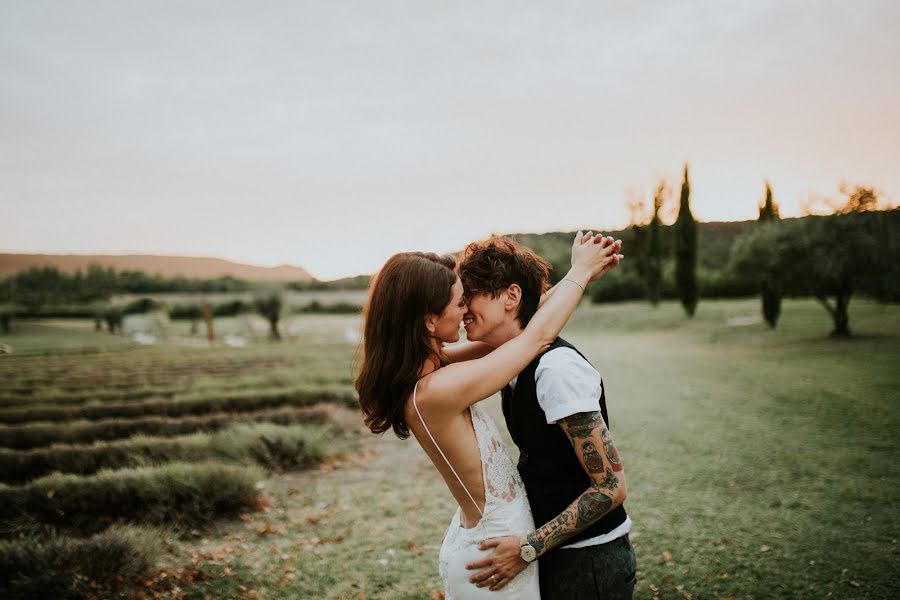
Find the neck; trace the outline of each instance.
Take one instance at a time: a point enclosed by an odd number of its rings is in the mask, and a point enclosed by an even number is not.
[[[494,329],[483,341],[496,348],[520,335],[524,330],[516,319],[510,321],[506,321]]]
[[[435,338],[430,339],[430,345],[433,351],[427,356],[420,372],[420,378],[440,368],[441,366],[440,357],[442,349],[442,344]]]

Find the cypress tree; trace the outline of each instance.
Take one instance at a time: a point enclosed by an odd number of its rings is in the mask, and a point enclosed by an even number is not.
[[[647,253],[647,284],[649,300],[654,307],[658,306],[661,294],[662,272],[662,252],[660,211],[664,202],[667,191],[666,184],[663,180],[659,185],[653,200],[653,212],[649,227],[649,245]]]
[[[771,270],[764,274],[761,280],[761,288],[762,310],[764,318],[770,328],[775,328],[780,314],[782,291],[778,275],[775,270]],[[773,223],[780,220],[779,209],[773,198],[772,188],[770,182],[765,181],[765,200],[759,207],[759,223]]]
[[[687,315],[693,318],[698,300],[698,294],[696,270],[697,264],[697,225],[690,208],[690,186],[688,164],[684,165],[684,175],[681,189],[679,213],[674,226],[676,265],[676,285],[679,297]]]
[[[765,183],[766,193],[765,200],[759,207],[759,222],[776,221],[780,219],[779,209],[773,198],[771,183],[767,180]]]
[[[632,237],[626,242],[629,254],[630,266],[635,270],[639,284],[643,287],[647,284],[648,277],[647,256],[647,242],[646,205],[642,200],[632,199],[625,204],[629,214],[629,229]]]

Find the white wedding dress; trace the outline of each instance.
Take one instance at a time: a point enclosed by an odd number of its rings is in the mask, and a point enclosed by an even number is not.
[[[479,571],[466,569],[466,564],[490,555],[494,549],[483,551],[479,549],[480,542],[490,538],[513,535],[524,535],[534,530],[534,523],[523,482],[507,451],[493,420],[478,403],[469,408],[481,459],[485,496],[485,504],[483,513],[428,429],[416,403],[416,388],[413,389],[413,403],[423,427],[482,517],[473,528],[462,528],[460,522],[461,512],[458,508],[446,533],[439,555],[439,568],[447,600],[540,600],[537,560],[533,562],[503,588],[497,591],[490,591],[489,587],[478,588],[468,580]]]

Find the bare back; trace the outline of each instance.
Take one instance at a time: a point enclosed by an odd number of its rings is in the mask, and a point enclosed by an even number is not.
[[[416,439],[442,477],[461,509],[465,527],[470,528],[478,524],[485,507],[485,490],[481,457],[470,410],[466,409],[460,413],[449,413],[442,411],[428,411],[427,402],[422,403],[422,397],[427,395],[429,377],[425,376],[419,382],[407,401],[405,408],[405,420]],[[420,415],[427,426],[427,432],[420,419]],[[418,394],[418,403],[413,402]],[[457,475],[465,486],[461,485]]]

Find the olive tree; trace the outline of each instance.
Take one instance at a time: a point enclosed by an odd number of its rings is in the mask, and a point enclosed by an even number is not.
[[[269,321],[270,327],[270,339],[275,340],[280,340],[281,336],[278,327],[283,304],[281,296],[277,293],[273,293],[263,297],[259,297],[254,300],[254,306],[259,314]]]
[[[900,287],[900,249],[897,244],[900,233],[900,210],[892,210],[807,217],[766,223],[747,234],[736,242],[731,255],[731,268],[757,275],[776,272],[785,287],[785,291],[794,295],[812,295],[822,304],[833,320],[832,337],[850,337],[849,303],[854,294],[863,293],[879,299],[895,299]]]

